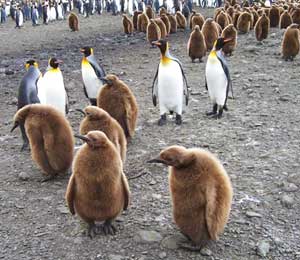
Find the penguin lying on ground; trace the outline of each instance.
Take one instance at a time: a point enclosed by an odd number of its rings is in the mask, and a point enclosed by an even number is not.
[[[205,74],[206,84],[206,88],[213,103],[213,111],[207,113],[208,116],[212,116],[216,118],[221,118],[223,113],[223,109],[227,110],[226,102],[227,100],[230,85],[232,87],[229,71],[226,60],[223,55],[221,50],[225,43],[231,41],[231,38],[227,39],[222,38],[218,38],[218,39],[215,43],[213,48],[208,57],[206,67]]]
[[[83,82],[84,84],[84,91],[86,96],[90,101],[91,105],[97,105],[97,101],[96,100],[99,89],[103,86],[103,81],[100,79],[105,77],[105,73],[103,67],[97,63],[96,59],[94,55],[93,50],[91,47],[85,47],[80,50],[84,55],[81,65]]]
[[[185,75],[183,71],[182,66],[179,60],[175,58],[170,55],[169,50],[168,42],[165,40],[160,40],[152,43],[160,48],[161,54],[161,59],[157,70],[154,79],[152,87],[152,97],[154,106],[158,105],[157,104],[157,99],[158,99],[161,117],[158,122],[159,127],[166,124],[166,116],[167,112],[173,113],[174,111],[176,114],[176,118],[175,123],[179,125],[182,123],[182,115],[184,107],[188,105],[189,93],[188,87]]]

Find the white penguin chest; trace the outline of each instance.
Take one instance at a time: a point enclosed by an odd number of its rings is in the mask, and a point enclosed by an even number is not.
[[[87,62],[83,62],[82,65],[82,78],[89,98],[96,98],[99,89],[102,85],[102,83],[98,78],[92,66]]]

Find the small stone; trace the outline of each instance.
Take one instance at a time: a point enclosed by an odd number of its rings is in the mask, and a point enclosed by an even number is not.
[[[165,252],[160,252],[162,253],[158,253],[160,254],[158,255],[160,259],[163,259],[167,257],[167,253]]]
[[[20,172],[18,178],[19,176],[19,179],[23,181],[27,181],[29,178],[29,174],[25,172]]]
[[[57,207],[57,209],[60,213],[65,214],[69,214],[69,210],[64,206],[59,206],[61,207]]]
[[[110,260],[121,260],[124,258],[122,256],[118,255],[109,255],[108,258]]]
[[[294,192],[298,190],[298,186],[297,186],[293,183],[285,183],[283,187],[283,190],[286,192]]]
[[[211,256],[212,254],[211,250],[207,248],[203,247],[205,248],[203,248],[200,250],[200,254],[203,256]]]
[[[279,100],[285,102],[289,101],[290,100],[290,96],[284,95],[286,96],[283,96],[279,97]]]
[[[5,75],[13,75],[14,73],[14,71],[10,70],[6,69],[8,70],[5,70]]]
[[[262,257],[266,257],[269,252],[270,248],[270,244],[266,241],[260,241],[257,246],[257,255],[261,256]]]
[[[162,236],[157,232],[155,231],[151,231],[141,230],[139,231],[138,231],[136,236],[135,238],[136,242],[145,243],[149,243],[158,242],[162,240]]]
[[[183,235],[179,234],[175,234],[177,235],[174,235],[167,237],[164,239],[163,240],[161,245],[165,248],[168,249],[178,249],[179,247],[178,243],[186,241],[186,239]]]
[[[158,194],[152,194],[152,196],[155,200],[156,199],[160,200],[162,197],[162,195]]]
[[[256,217],[261,218],[262,216],[262,215],[256,212],[252,211],[247,211],[246,214],[246,216],[252,218],[252,217]]]
[[[294,203],[294,201],[293,197],[292,197],[288,195],[283,195],[281,199],[282,204],[286,207],[289,208],[291,208]]]

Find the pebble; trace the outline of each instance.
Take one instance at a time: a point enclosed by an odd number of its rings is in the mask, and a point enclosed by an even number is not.
[[[27,181],[29,178],[30,177],[28,173],[24,172],[20,172],[18,178],[19,176],[19,179],[23,181]]]
[[[177,249],[179,248],[178,243],[181,242],[186,241],[186,239],[183,235],[179,234],[174,235],[170,236],[169,236],[163,239],[162,244],[163,247],[167,249],[171,249],[172,250]]]
[[[284,195],[281,197],[281,201],[284,206],[288,208],[291,208],[294,203],[294,201],[293,197],[292,197],[288,195]]]
[[[68,208],[67,208],[64,206],[59,206],[61,207],[57,207],[57,209],[60,213],[65,214],[69,214],[69,212]]]
[[[251,218],[252,217],[257,217],[261,218],[262,216],[262,215],[256,212],[252,211],[247,211],[246,214],[246,216]]]
[[[160,254],[158,255],[160,259],[163,259],[167,257],[167,253],[165,252],[160,252],[162,253],[158,253]]]
[[[108,258],[110,260],[122,260],[123,258],[123,256],[117,255],[109,255]]]
[[[202,248],[200,251],[200,254],[203,256],[211,256],[212,255],[212,251],[210,249],[206,248]]]
[[[297,186],[293,183],[284,183],[283,187],[283,191],[288,192],[294,192],[298,190],[298,186]]]
[[[260,241],[257,246],[257,255],[261,256],[262,257],[266,257],[269,252],[270,248],[270,244],[266,241],[262,240],[264,241]]]
[[[141,231],[138,231],[136,236],[135,237],[135,241],[138,242],[143,243],[147,243],[160,242],[162,239],[162,237],[159,232],[153,231],[139,230]]]

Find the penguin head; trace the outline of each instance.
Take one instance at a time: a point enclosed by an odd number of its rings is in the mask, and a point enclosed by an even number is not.
[[[105,83],[103,84],[107,84],[109,86],[113,86],[118,79],[118,77],[112,74],[110,74],[105,77],[100,79]]]
[[[48,62],[48,68],[50,68],[57,69],[60,64],[62,63],[62,61],[55,58],[50,58]]]
[[[28,70],[30,66],[35,66],[33,67],[38,68],[38,63],[34,60],[29,60],[25,63],[25,67],[27,71]]]
[[[221,50],[226,43],[232,40],[233,39],[229,38],[226,39],[222,37],[221,37],[217,39],[214,44],[214,50],[216,51]]]
[[[194,31],[200,32],[200,28],[199,25],[197,25],[194,27]]]
[[[80,52],[84,54],[85,57],[87,57],[91,55],[93,55],[93,48],[89,47],[84,47],[80,49]]]
[[[158,157],[147,162],[150,163],[160,163],[177,168],[181,168],[185,167],[191,163],[195,160],[195,155],[182,146],[171,146],[161,151]]]
[[[84,110],[78,109],[76,110],[84,114],[85,117],[92,121],[95,120],[101,120],[109,117],[109,114],[104,110],[96,106],[87,106]]]
[[[15,129],[22,124],[24,124],[25,121],[27,116],[30,112],[31,107],[35,105],[33,104],[29,105],[27,105],[17,111],[15,115],[13,120],[14,122],[14,124],[10,132],[13,132],[14,130]]]
[[[169,49],[169,45],[167,40],[161,39],[157,41],[153,41],[152,44],[156,45],[160,50],[162,55],[164,56],[168,50]]]
[[[74,135],[75,137],[80,139],[87,143],[87,144],[91,149],[95,149],[104,148],[108,145],[109,141],[109,140],[104,132],[100,131],[91,131],[86,135],[80,135],[76,134]]]

